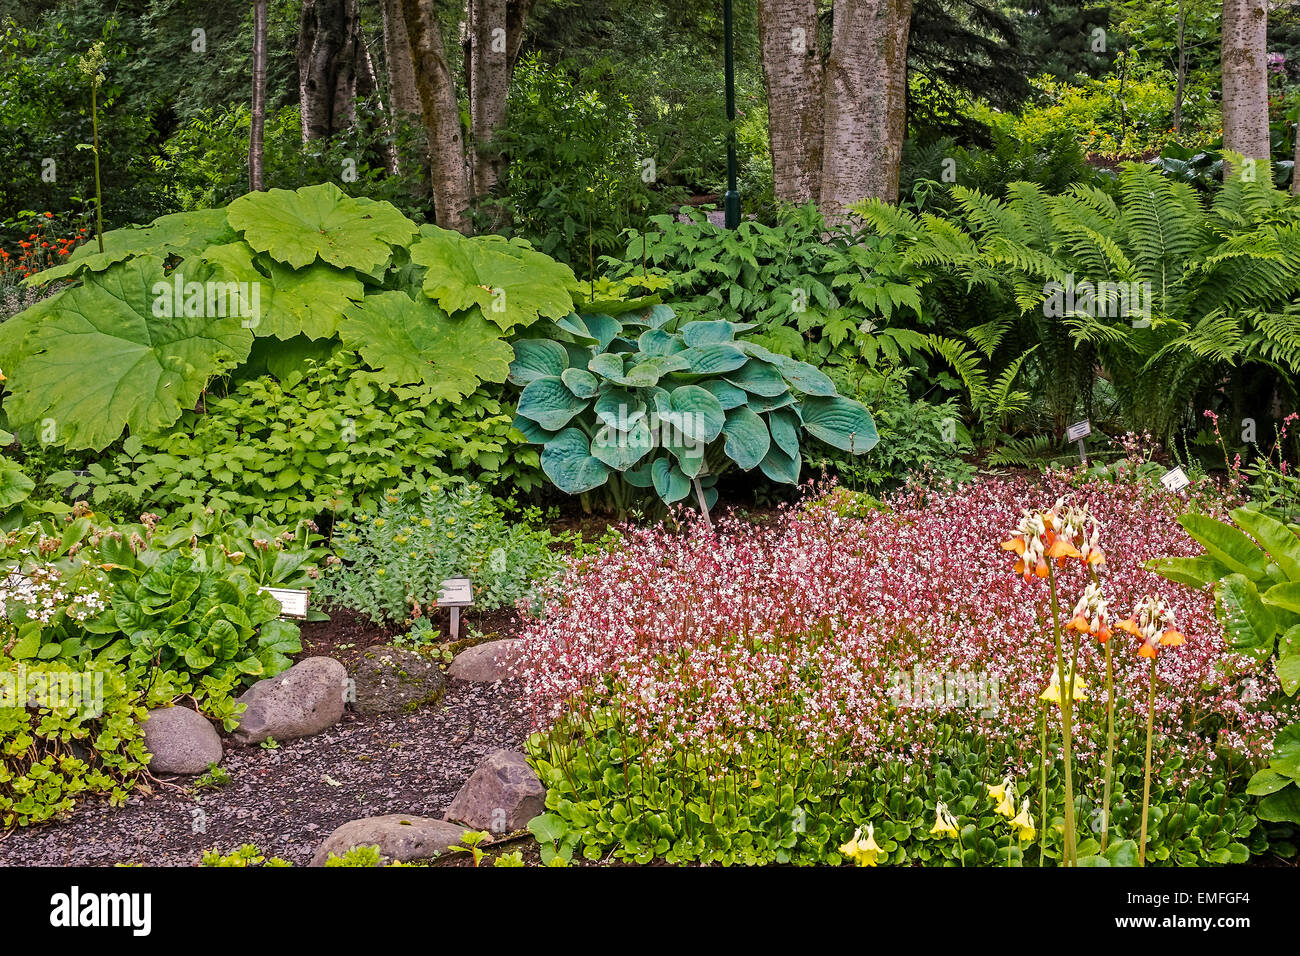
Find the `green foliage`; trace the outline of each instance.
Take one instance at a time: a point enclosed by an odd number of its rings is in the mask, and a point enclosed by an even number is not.
[[[1300,824],[1300,724],[1293,724],[1279,731],[1275,741],[1272,756],[1267,766],[1253,775],[1248,784],[1247,793],[1260,798],[1257,811],[1259,818],[1266,822]]]
[[[508,505],[487,496],[477,484],[449,480],[416,496],[387,495],[375,510],[357,514],[335,526],[334,544],[342,562],[334,562],[323,576],[316,594],[321,602],[357,610],[378,624],[423,619],[434,612],[443,579],[467,575],[474,582],[475,609],[486,610],[510,606],[534,596],[539,588],[559,575],[563,561],[555,546],[570,541],[539,528],[537,511],[527,510],[513,523],[505,517]]]
[[[200,518],[209,508],[251,519],[259,515],[283,523],[374,508],[387,492],[404,493],[456,472],[489,481],[510,481],[522,491],[540,484],[537,453],[523,446],[501,401],[480,389],[455,404],[438,401],[443,385],[397,385],[344,348],[321,362],[310,361],[281,380],[268,375],[246,380],[224,398],[209,398],[204,412],[187,412],[168,432],[145,440],[127,439],[114,459],[89,465],[84,476],[67,471],[50,475],[50,483],[97,504],[127,501],[134,512],[165,509]]]
[[[530,760],[548,789],[546,813],[534,819],[529,827],[542,846],[542,858],[615,858],[644,864],[658,858],[670,863],[835,865],[844,862],[840,848],[858,828],[872,823],[884,864],[952,866],[1056,865],[1060,857],[1059,815],[1050,821],[1045,856],[1040,855],[1038,839],[1021,844],[989,796],[988,767],[1000,758],[981,735],[942,728],[930,765],[893,762],[839,768],[805,748],[784,746],[776,733],[761,731],[720,764],[707,769],[683,754],[660,760],[625,751],[629,738],[612,710],[588,715],[583,728],[565,723],[554,736],[535,735],[527,742]],[[1164,780],[1185,765],[1182,756],[1172,755],[1153,784],[1148,856],[1154,862],[1180,866],[1242,863],[1268,846],[1243,792],[1203,773],[1175,784]],[[1139,823],[1142,761],[1121,758],[1117,763],[1110,833],[1137,835]],[[958,838],[932,833],[940,801],[958,821]],[[1133,865],[1124,847],[1089,865]],[[1037,803],[1038,779],[1019,782],[1016,793]],[[1048,775],[1049,802],[1060,798],[1062,784],[1055,767]],[[1086,820],[1096,807],[1081,795],[1078,809]],[[1097,855],[1095,839],[1080,844],[1080,856]],[[569,732],[581,737],[581,747],[567,742]],[[1123,739],[1139,740],[1135,725]]]
[[[0,653],[0,811],[0,824],[4,829],[44,822],[70,813],[79,799],[105,797],[113,806],[124,806],[128,793],[148,762],[140,721],[145,715],[141,692],[116,665],[94,661],[75,668],[61,662],[15,660]]]
[[[1219,614],[1231,648],[1254,658],[1262,668],[1270,662],[1284,693],[1293,697],[1300,688],[1300,526],[1289,526],[1259,510],[1245,507],[1232,511],[1233,524],[1195,513],[1178,518],[1184,529],[1207,550],[1204,556],[1192,558],[1164,558],[1149,562],[1149,568],[1171,580],[1199,589],[1214,584]]]
[[[904,261],[931,292],[978,288],[983,324],[964,330],[972,345],[942,351],[969,385],[975,400],[988,399],[993,419],[1014,410],[1016,395],[1002,376],[1022,365],[1036,382],[1057,436],[1081,409],[1086,415],[1092,405],[1097,365],[1103,368],[1130,427],[1165,441],[1186,419],[1194,398],[1218,386],[1228,365],[1247,366],[1273,378],[1288,395],[1300,364],[1300,318],[1293,301],[1300,288],[1300,206],[1266,183],[1232,179],[1210,204],[1187,186],[1166,181],[1151,167],[1129,164],[1120,177],[1119,202],[1096,188],[1077,186],[1056,197],[1029,183],[1012,184],[1005,201],[955,187],[962,214],[958,222],[926,214],[915,216],[873,201],[856,207],[876,232],[901,243]],[[982,353],[1003,369],[991,380],[973,380],[966,367]],[[1130,292],[1127,306],[1119,291]]]
[[[21,519],[21,505],[35,488],[36,484],[24,471],[21,465],[0,453],[0,527],[6,527]],[[7,447],[13,444],[14,437],[11,433],[0,430],[0,447]]]
[[[509,368],[503,331],[571,311],[573,272],[519,242],[453,236],[431,226],[420,232],[391,204],[348,196],[330,182],[293,191],[273,190],[236,199],[226,210],[204,210],[164,217],[147,227],[116,230],[105,237],[105,253],[87,243],[60,266],[31,278],[74,277],[80,282],[0,325],[0,365],[8,376],[11,395],[4,410],[13,426],[70,448],[104,449],[127,429],[136,440],[157,436],[194,408],[216,375],[233,369],[247,375],[248,360],[300,371],[303,357],[324,358],[335,335],[359,348],[377,375],[393,386],[422,382],[431,398],[457,399],[472,394],[483,381],[503,381]],[[289,346],[258,344],[266,338]]]
[[[878,442],[874,420],[860,403],[839,396],[830,378],[813,366],[735,336],[751,327],[722,319],[681,322],[667,306],[655,305],[634,314],[570,316],[555,326],[555,337],[518,340],[509,380],[522,387],[515,421],[528,440],[542,446],[541,465],[547,476],[563,492],[580,495],[609,483],[616,507],[627,510],[627,486],[653,489],[667,505],[685,499],[693,486],[708,508],[717,499],[716,478],[733,466],[748,472],[757,467],[770,480],[795,485],[800,471],[800,430],[842,451],[862,455]]]
[[[203,852],[200,865],[204,867],[289,867],[293,865],[291,862],[278,857],[265,858],[254,844],[244,844],[232,853],[223,855],[216,848]]]

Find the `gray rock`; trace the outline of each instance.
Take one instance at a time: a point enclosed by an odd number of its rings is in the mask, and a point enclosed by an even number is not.
[[[367,650],[354,670],[355,696],[353,707],[357,712],[370,715],[400,713],[410,713],[423,705],[436,703],[442,695],[446,682],[446,676],[441,666],[423,655],[410,650],[393,647],[379,647]]]
[[[464,823],[476,830],[488,830],[496,835],[525,828],[531,819],[545,811],[546,789],[527,763],[523,754],[514,751],[500,750],[483,759],[445,812],[444,818]]]
[[[148,766],[153,773],[193,775],[204,773],[210,764],[219,763],[223,755],[223,747],[219,734],[206,718],[189,708],[178,706],[149,710],[144,726],[144,746],[152,755]]]
[[[522,676],[522,662],[523,640],[515,638],[490,641],[467,648],[455,657],[447,671],[450,676],[462,680],[480,682],[490,682]]]
[[[331,853],[341,855],[356,847],[376,845],[383,856],[402,862],[428,859],[444,854],[451,846],[460,845],[465,828],[442,820],[423,817],[394,814],[350,821],[335,829],[318,849],[310,862],[309,866],[323,866]]]
[[[342,718],[348,675],[342,664],[330,658],[312,657],[300,661],[278,676],[259,681],[240,696],[239,701],[247,706],[232,737],[242,743],[259,743],[270,737],[284,741],[316,734],[336,724]]]

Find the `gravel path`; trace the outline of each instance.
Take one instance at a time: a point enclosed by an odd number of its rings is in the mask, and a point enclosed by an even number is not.
[[[439,817],[483,756],[499,748],[520,749],[530,724],[519,705],[519,681],[475,685],[451,679],[441,704],[410,716],[366,718],[348,712],[339,724],[320,735],[283,744],[276,750],[228,745],[222,765],[232,781],[219,789],[197,791],[154,785],[152,796],[136,790],[125,808],[83,804],[68,821],[13,833],[0,841],[0,865],[24,866],[110,865],[121,863],[188,866],[197,864],[203,852],[214,847],[226,853],[247,842],[264,852],[304,865],[330,831],[351,819],[393,813]],[[188,787],[189,778],[173,778]]]

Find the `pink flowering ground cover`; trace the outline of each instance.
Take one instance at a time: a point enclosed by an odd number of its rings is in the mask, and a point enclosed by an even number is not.
[[[761,526],[728,516],[710,530],[699,521],[676,533],[661,527],[627,529],[621,545],[575,565],[545,601],[542,616],[526,630],[526,693],[538,729],[616,712],[619,726],[649,761],[688,758],[719,769],[743,759],[755,742],[779,738],[802,753],[842,766],[879,765],[896,758],[921,767],[940,755],[954,726],[984,741],[1011,773],[1029,773],[1038,760],[1044,691],[1053,669],[1048,581],[1013,574],[1014,556],[999,547],[1026,508],[1046,509],[1058,498],[1086,507],[1099,524],[1107,561],[1100,578],[1114,618],[1124,617],[1147,592],[1163,595],[1188,643],[1159,655],[1156,712],[1157,762],[1192,777],[1225,760],[1237,765],[1264,753],[1276,730],[1297,718],[1295,705],[1265,706],[1273,681],[1227,648],[1212,594],[1169,582],[1142,567],[1151,558],[1198,555],[1200,549],[1175,522],[1189,500],[1142,482],[1085,482],[1060,472],[1044,477],[988,478],[938,491],[905,490],[879,509],[864,509],[841,490],[813,497]],[[1148,663],[1127,634],[1114,634],[1119,754],[1137,754],[1145,728]],[[1079,673],[1087,684],[1077,717],[1075,754],[1084,776],[1095,776],[1104,746],[1104,655],[1093,637],[1083,636]],[[1058,572],[1062,625],[1089,578],[1078,563]]]

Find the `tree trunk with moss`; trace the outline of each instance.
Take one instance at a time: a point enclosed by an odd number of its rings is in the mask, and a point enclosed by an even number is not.
[[[775,198],[800,204],[818,200],[822,174],[823,115],[824,107],[822,59],[818,39],[817,0],[759,0],[759,32],[764,76],[768,97],[769,129]]]
[[[440,27],[432,0],[401,0],[401,9],[411,50],[417,93],[420,101],[422,118],[429,138],[431,178],[437,225],[466,233],[470,227],[469,215],[471,195],[466,166],[465,146],[455,88]]]

